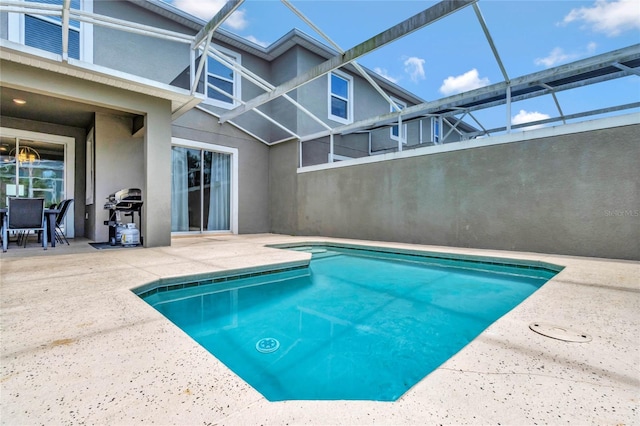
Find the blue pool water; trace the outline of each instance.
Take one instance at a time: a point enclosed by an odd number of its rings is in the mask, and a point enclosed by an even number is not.
[[[521,302],[557,272],[548,269],[511,266],[339,248],[304,247],[296,249],[313,252],[310,267],[252,277],[167,291],[147,291],[142,297],[195,340],[271,401],[290,400],[395,400],[472,340],[493,322]]]

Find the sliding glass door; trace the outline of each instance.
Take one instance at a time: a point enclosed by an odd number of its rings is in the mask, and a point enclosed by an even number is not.
[[[2,197],[0,197],[0,207],[7,207],[8,198],[16,197],[45,198],[45,206],[59,203],[65,196],[65,146],[61,144],[51,143],[16,137],[1,136],[0,141],[0,186]]]
[[[190,232],[199,233],[211,231],[231,231],[232,185],[232,155],[227,153],[213,151],[196,147],[172,146],[172,232]]]

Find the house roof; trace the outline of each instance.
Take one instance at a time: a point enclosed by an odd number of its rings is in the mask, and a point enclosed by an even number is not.
[[[325,59],[335,57],[338,52],[315,38],[296,28],[292,29],[268,46],[264,47],[250,41],[222,28],[218,28],[214,33],[214,39],[240,50],[268,61],[272,61],[295,46],[300,46]],[[127,0],[135,4],[197,31],[203,28],[207,22],[161,0],[147,0],[141,1]],[[378,85],[395,96],[399,97],[411,104],[417,104],[425,102],[425,100],[367,68],[362,66]],[[343,67],[355,74],[359,72],[349,63]]]

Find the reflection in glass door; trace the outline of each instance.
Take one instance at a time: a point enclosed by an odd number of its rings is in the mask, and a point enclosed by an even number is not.
[[[65,196],[65,145],[20,138],[1,136],[0,141],[0,207],[7,207],[9,197],[36,197],[45,199],[45,206],[59,203]]]
[[[172,232],[231,231],[231,155],[202,149],[172,146]]]

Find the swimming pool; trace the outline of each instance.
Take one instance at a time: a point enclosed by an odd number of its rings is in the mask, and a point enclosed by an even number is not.
[[[143,289],[138,295],[165,316],[271,401],[290,400],[364,400],[393,401],[461,349],[492,323],[525,299],[560,270],[552,266],[528,263],[512,264],[494,259],[454,259],[435,254],[386,252],[368,249],[318,245],[289,248],[313,253],[308,267],[295,267],[271,273],[247,274],[230,278],[219,277],[206,281]]]

